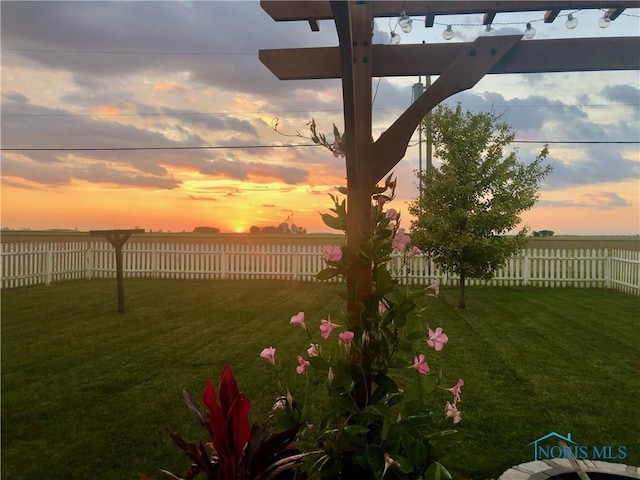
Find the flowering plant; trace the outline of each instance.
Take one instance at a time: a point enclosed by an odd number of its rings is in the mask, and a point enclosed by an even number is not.
[[[372,266],[371,294],[364,300],[351,299],[352,306],[343,324],[334,323],[330,317],[319,320],[318,327],[310,328],[303,311],[291,316],[290,323],[306,333],[311,343],[305,354],[296,355],[295,370],[297,375],[319,374],[323,379],[327,394],[325,414],[319,418],[313,417],[313,409],[306,408],[296,394],[280,386],[282,395],[274,405],[284,425],[314,424],[315,438],[321,449],[321,456],[311,468],[311,473],[323,478],[451,478],[449,473],[439,461],[443,453],[441,446],[455,430],[449,426],[462,420],[458,407],[463,381],[448,389],[439,387],[440,376],[431,374],[424,348],[430,347],[438,353],[449,341],[441,327],[424,329],[421,318],[414,314],[417,298],[424,295],[437,296],[439,292],[437,279],[428,287],[401,286],[389,269],[393,250],[402,252],[404,261],[420,252],[416,247],[410,248],[410,237],[400,226],[400,214],[393,208],[383,209],[395,196],[396,182],[389,175],[384,186],[373,189],[371,213],[372,233],[356,255],[346,247],[327,246],[323,250],[326,267],[317,274],[317,279],[324,280],[345,275],[364,262]],[[334,205],[331,214],[322,214],[323,221],[331,228],[346,231],[346,202],[331,194]],[[276,359],[276,347],[264,348],[260,356],[279,370],[282,365]],[[412,349],[417,340],[423,341],[422,351]],[[438,405],[440,395],[449,395],[449,400]]]
[[[218,396],[211,380],[207,380],[203,401],[207,408],[203,409],[187,391],[183,392],[185,402],[199,423],[208,433],[211,439],[207,444],[186,442],[179,434],[168,431],[172,441],[193,463],[185,475],[181,477],[165,470],[160,470],[175,480],[190,480],[202,473],[210,480],[288,480],[294,478],[293,474],[301,464],[304,454],[290,445],[295,438],[301,425],[296,425],[284,431],[275,433],[266,425],[249,423],[250,401],[239,390],[231,367],[227,365],[223,369],[219,380]],[[143,480],[152,480],[148,476],[140,475]]]

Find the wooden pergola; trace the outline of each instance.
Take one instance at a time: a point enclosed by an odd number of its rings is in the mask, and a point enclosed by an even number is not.
[[[395,45],[372,45],[372,25],[375,17],[398,17],[403,10],[411,17],[425,17],[425,27],[432,27],[437,15],[484,13],[484,24],[491,24],[496,15],[505,12],[544,11],[545,22],[552,23],[562,10],[593,9],[606,9],[612,22],[627,8],[640,8],[640,1],[610,1],[594,0],[572,1],[535,1],[279,1],[261,0],[261,6],[275,21],[308,21],[312,31],[319,31],[319,20],[334,20],[340,46],[334,47],[260,50],[259,59],[281,80],[342,78],[347,182],[347,246],[354,253],[359,252],[362,242],[371,236],[370,218],[372,189],[404,156],[412,134],[427,113],[451,95],[471,88],[486,74],[622,70],[640,70],[640,37],[594,38],[522,41],[522,35],[496,36],[481,36],[471,43]],[[372,138],[372,78],[386,76],[413,76],[438,75],[438,79],[374,142]],[[352,300],[365,300],[371,293],[371,270],[366,264],[348,274],[347,287]],[[352,326],[358,326],[359,319],[351,318]]]

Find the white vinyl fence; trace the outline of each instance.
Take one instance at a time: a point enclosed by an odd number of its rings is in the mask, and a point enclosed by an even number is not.
[[[280,279],[304,281],[316,281],[315,274],[323,268],[322,245],[255,245],[168,243],[128,243],[123,248],[125,277],[188,279]],[[640,252],[635,251],[582,249],[567,250],[553,249],[530,249],[512,257],[505,266],[497,271],[495,277],[488,281],[469,279],[468,285],[611,288],[640,295]],[[67,280],[116,277],[114,248],[106,241],[95,242],[7,243],[1,245],[1,288],[8,288]],[[428,284],[437,277],[442,285],[457,285],[458,277],[444,273],[427,256],[417,256],[404,261],[401,254],[392,260],[391,269],[404,284]]]

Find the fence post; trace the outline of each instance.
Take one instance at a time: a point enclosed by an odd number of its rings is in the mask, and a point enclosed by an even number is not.
[[[530,260],[529,253],[528,255],[529,250],[525,250],[524,252],[523,261],[523,286],[526,286],[525,287],[529,285],[530,271]]]
[[[300,245],[296,244],[294,250],[292,269],[293,269],[293,280],[296,281],[298,280],[299,270],[299,249]]]
[[[93,269],[93,250],[91,244],[87,244],[85,251],[85,279],[92,279]]]
[[[48,243],[48,248],[46,252],[45,271],[45,285],[50,285],[52,281],[53,258],[53,253],[51,249],[52,244]]]
[[[607,288],[611,288],[611,276],[612,278],[611,266],[612,260],[608,252],[608,249],[604,249],[605,263],[605,287]]]
[[[221,249],[221,279],[226,279],[227,277],[228,265],[228,261],[227,248],[228,244],[222,244],[220,245]]]
[[[159,245],[154,242],[151,247],[151,278],[158,278],[158,246]]]

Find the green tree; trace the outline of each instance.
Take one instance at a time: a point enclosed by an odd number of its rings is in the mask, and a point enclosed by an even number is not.
[[[455,109],[444,105],[439,106],[431,116],[426,118],[436,155],[442,162],[440,169],[433,168],[418,175],[422,187],[418,199],[410,205],[409,211],[416,218],[411,227],[411,238],[423,251],[428,252],[445,271],[457,273],[460,277],[458,308],[465,308],[465,283],[468,278],[491,279],[496,269],[504,265],[509,257],[524,248],[528,242],[526,226],[513,235],[506,235],[517,228],[521,221],[521,213],[531,208],[537,200],[540,181],[551,171],[551,166],[541,165],[549,152],[546,144],[533,162],[527,165],[519,162],[514,150],[503,158],[504,149],[514,140],[515,132],[494,113],[473,113],[465,111],[459,103]]]

